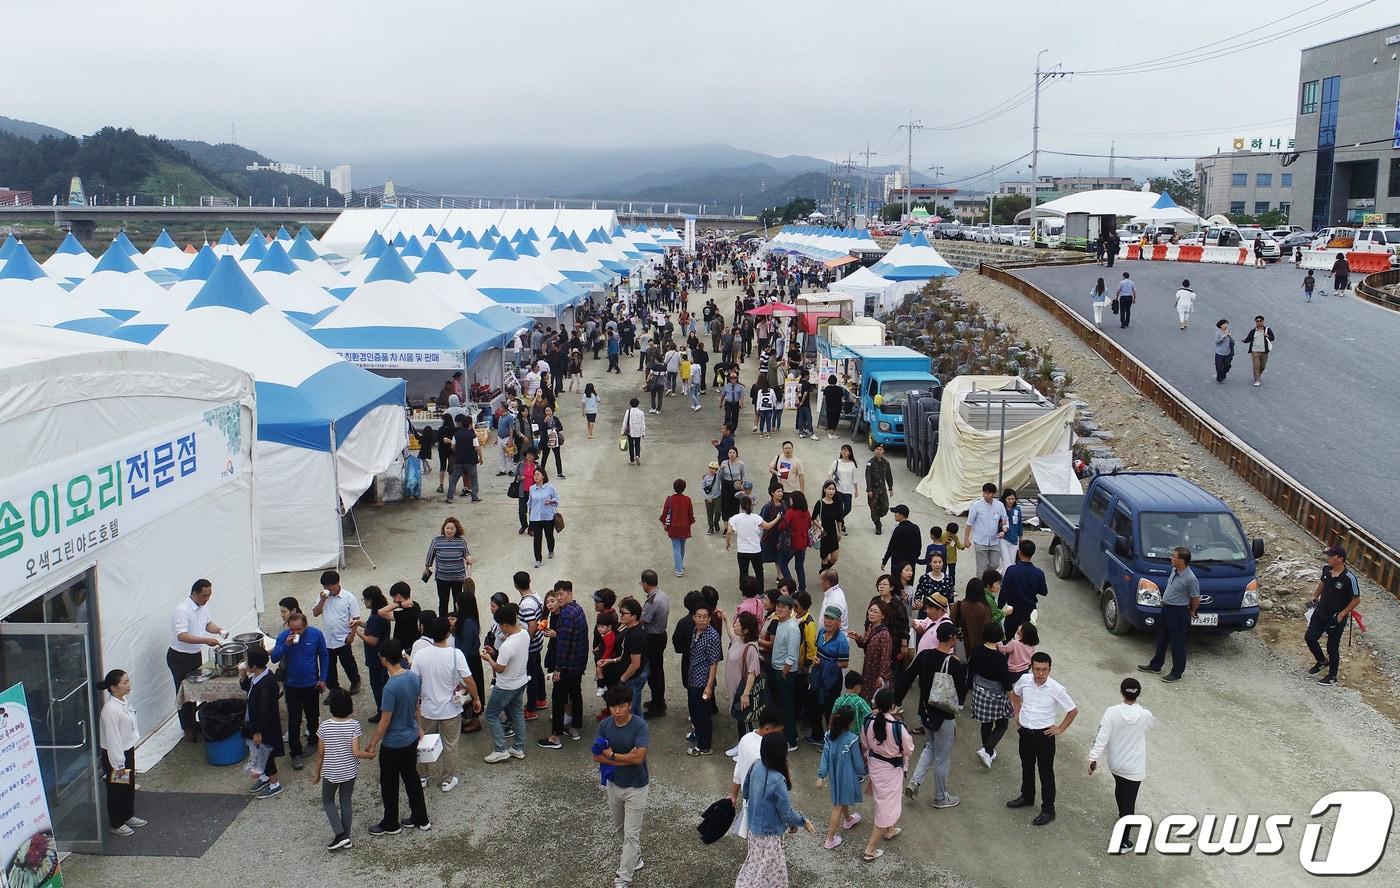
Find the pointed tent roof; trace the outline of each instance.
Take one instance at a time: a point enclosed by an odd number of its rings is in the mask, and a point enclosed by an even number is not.
[[[378,231],[374,231],[362,250],[360,255],[365,258],[376,259],[381,255],[387,247],[388,243]]]
[[[267,248],[265,239],[260,236],[256,237],[250,237],[240,258],[243,261],[259,261],[267,256]]]
[[[289,241],[293,239],[290,233],[284,225],[280,225],[275,234],[275,239],[278,241]]]
[[[355,289],[340,306],[319,321],[307,334],[329,348],[349,350],[434,350],[442,352],[472,352],[495,343],[499,338],[496,333],[470,321],[436,295],[432,288],[418,281],[395,252],[387,251],[363,284]]]
[[[140,252],[130,240],[127,235],[124,229],[119,231],[113,242],[116,245],[128,256],[135,256]]]
[[[425,237],[436,237],[437,233],[435,226],[429,223],[424,232]]]
[[[342,303],[319,286],[291,259],[282,246],[282,242],[274,240],[265,257],[257,265],[250,279],[267,302],[282,311],[295,321],[310,326]]]
[[[2,245],[0,243],[0,262],[5,262],[15,250],[16,245],[20,242],[11,231],[6,237]]]
[[[918,232],[909,239],[908,243],[899,244],[870,269],[885,278],[894,281],[917,280],[956,275],[958,271],[945,260],[930,243],[923,232]]]
[[[186,310],[151,342],[153,347],[231,364],[253,375],[257,390],[257,440],[326,452],[333,450],[333,441],[345,443],[355,428],[376,406],[403,404],[404,382],[378,377],[346,361],[309,338],[276,308],[269,305],[232,257],[223,257],[208,281]]]
[[[538,269],[522,261],[506,239],[501,238],[485,263],[473,275],[469,283],[488,298],[499,303],[557,307],[572,301],[576,298],[554,286]]]
[[[159,235],[153,243],[152,248],[163,247],[178,249],[178,246],[170,236],[165,228],[162,228]]]
[[[147,264],[159,270],[170,272],[180,272],[191,262],[192,255],[181,250],[165,229],[162,229],[157,239],[144,255]],[[169,282],[164,276],[151,275],[160,282]],[[140,257],[133,257],[134,261],[140,262]]]
[[[547,262],[567,279],[581,286],[589,287],[593,285],[604,284],[612,278],[612,273],[602,269],[598,262],[587,255],[586,251],[574,248],[566,237],[560,235],[555,237],[552,244],[544,257]]]
[[[404,257],[421,258],[424,254],[424,248],[422,244],[415,235],[410,237],[399,253]]]
[[[407,240],[401,230],[394,237],[391,242],[394,247],[402,249],[407,244]]]
[[[266,237],[257,226],[251,231],[247,241],[245,241],[245,245],[254,241],[265,241]]]
[[[217,242],[219,246],[237,246],[239,245],[235,237],[229,228],[227,226]]]
[[[217,266],[220,257],[215,248],[206,243],[201,248],[181,274],[180,279],[168,289],[173,299],[183,307],[188,304],[198,292]],[[169,317],[162,313],[160,324],[168,323]]]
[[[474,235],[470,232],[463,231],[456,239],[460,247],[473,249],[478,248],[480,244]]]
[[[496,304],[478,291],[458,271],[435,242],[429,248],[415,271],[416,278],[453,309],[463,314],[477,312]]]
[[[90,307],[102,310],[120,320],[125,320],[143,310],[165,304],[175,299],[169,292],[152,281],[134,262],[132,257],[125,254],[119,243],[114,242],[103,255],[90,275],[73,289],[72,295]]]
[[[338,272],[305,241],[298,240],[293,243],[288,253],[302,271],[310,276],[317,285],[330,291],[335,295],[341,295],[335,290],[344,289],[347,294],[351,287],[342,274]]]
[[[116,326],[116,319],[84,303],[62,288],[46,274],[21,242],[12,247],[10,257],[0,269],[0,320],[100,334],[106,334]]]
[[[43,263],[43,270],[53,278],[74,281],[81,280],[91,273],[98,262],[78,241],[70,231],[66,235],[58,250]],[[0,259],[0,267],[5,263]]]

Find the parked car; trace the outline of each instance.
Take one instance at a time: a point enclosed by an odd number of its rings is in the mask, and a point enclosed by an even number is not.
[[[994,234],[994,227],[989,223],[980,223],[969,232],[968,239],[975,242],[982,243],[993,243],[992,238]]]
[[[1237,229],[1241,240],[1241,246],[1247,247],[1253,252],[1256,240],[1259,241],[1262,255],[1266,262],[1279,260],[1282,254],[1278,242],[1269,236],[1260,228],[1256,226],[1242,226]]]
[[[1353,250],[1360,252],[1385,252],[1390,254],[1390,262],[1393,267],[1400,263],[1400,256],[1396,255],[1400,248],[1400,228],[1379,226],[1362,228],[1358,231],[1353,244]]]
[[[1308,250],[1316,236],[1316,232],[1306,231],[1292,231],[1281,238],[1278,238],[1281,249],[1290,255],[1298,246]]]
[[[1203,246],[1205,243],[1205,231],[1196,231],[1183,236],[1178,241],[1178,245],[1190,245]]]
[[[1021,247],[1031,247],[1031,228],[1027,225],[1017,225],[1013,237],[1013,245]]]

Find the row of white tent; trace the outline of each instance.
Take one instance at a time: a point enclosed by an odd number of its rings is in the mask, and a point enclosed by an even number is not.
[[[957,275],[958,271],[939,254],[923,232],[905,232],[898,243],[874,265],[857,267],[856,271],[828,285],[832,293],[848,296],[855,304],[855,315],[864,314],[868,310],[879,316],[897,307],[907,293],[916,292],[932,278]],[[796,254],[835,265],[853,258],[855,253],[877,252],[881,250],[867,232],[806,226],[785,226],[765,247],[772,252]],[[838,249],[845,244],[851,245],[842,250]]]
[[[535,316],[557,320],[586,294],[650,263],[665,250],[649,234],[650,251],[637,248],[645,231],[625,234],[594,228],[581,240],[576,230],[553,230],[548,250],[535,247],[540,235],[521,229],[513,240],[489,228],[477,236],[469,232],[372,233],[343,273],[332,268],[310,234],[203,246],[169,287],[159,285],[118,239],[85,275],[56,278],[36,262],[22,243],[6,240],[0,272],[0,322],[59,328],[220,361],[248,372],[257,383],[260,567],[265,571],[312,569],[338,561],[341,542],[341,515],[398,457],[406,441],[404,376],[427,375],[434,392],[456,368],[499,385],[506,343]]]

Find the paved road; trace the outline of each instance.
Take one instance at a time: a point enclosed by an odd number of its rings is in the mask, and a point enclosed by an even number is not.
[[[954,811],[930,808],[931,786],[906,808],[903,834],[874,866],[859,861],[872,810],[835,853],[804,834],[786,840],[793,884],[816,888],[872,884],[975,886],[1173,884],[1294,886],[1314,883],[1298,865],[1297,852],[1308,810],[1332,789],[1393,789],[1400,766],[1400,732],[1346,688],[1323,689],[1251,633],[1194,642],[1187,681],[1173,686],[1148,681],[1142,701],[1158,718],[1139,809],[1156,820],[1170,813],[1291,813],[1285,853],[1273,856],[1117,858],[1104,853],[1114,818],[1111,778],[1086,775],[1085,757],[1101,712],[1115,701],[1118,682],[1150,657],[1151,640],[1142,634],[1118,638],[1104,631],[1088,584],[1049,577],[1050,597],[1040,608],[1043,645],[1082,712],[1058,746],[1059,819],[1048,828],[1031,827],[1032,813],[1005,809],[1020,780],[1014,729],[989,772],[976,759],[977,724],[959,717],[950,789],[963,800]],[[534,746],[546,723],[529,722],[525,761],[484,765],[485,734],[463,737],[460,760],[461,786],[449,796],[428,787],[432,832],[375,839],[364,832],[378,814],[377,765],[367,762],[355,791],[354,850],[330,855],[322,849],[328,832],[309,773],[284,769],[290,785],[282,797],[250,804],[201,859],[73,856],[64,864],[73,884],[173,888],[192,884],[287,886],[315,884],[529,885],[550,888],[611,885],[618,852],[585,743],[550,752]],[[534,573],[538,590],[560,577],[571,578],[583,603],[600,585],[636,595],[639,570],[656,567],[673,599],[673,621],[684,591],[713,583],[730,611],[737,600],[735,559],[719,539],[697,531],[689,546],[684,580],[669,574],[670,548],[656,518],[676,476],[696,482],[713,453],[706,443],[720,417],[712,394],[699,414],[669,400],[661,417],[649,417],[644,466],[630,468],[615,443],[622,407],[640,385],[635,371],[600,378],[588,363],[604,399],[598,439],[586,439],[572,395],[561,395],[570,435],[564,454],[568,479],[557,482],[569,524],[554,559]],[[702,847],[693,828],[703,808],[726,791],[732,767],[725,757],[686,758],[686,714],[676,679],[678,656],[667,652],[669,716],[654,723],[651,796],[642,840],[647,868],[637,875],[636,888],[684,888],[731,884],[745,851],[736,839]],[[515,534],[515,504],[504,496],[505,480],[486,471],[482,502],[389,504],[359,517],[376,570],[353,552],[342,575],[348,590],[408,578],[419,597],[432,598],[417,578],[426,542],[450,511],[463,519],[472,548],[478,601],[509,586],[512,571],[530,567],[527,538]],[[247,786],[239,769],[209,767],[200,748],[182,744],[143,778],[138,805],[155,806],[161,790],[239,793]],[[838,567],[853,608],[869,600],[887,536],[874,536],[866,510],[856,507]],[[795,805],[821,823],[829,812],[829,796],[814,785],[818,753],[804,744],[791,758]],[[305,604],[318,589],[314,571],[265,577],[265,629],[273,630],[280,596],[297,594]],[[921,528],[945,517],[911,490],[916,481],[895,458],[896,490]],[[798,441],[813,489],[842,441]],[[758,442],[744,425],[738,443],[752,473],[771,458],[783,436]],[[1400,883],[1400,852],[1391,854],[1357,885]],[[733,743],[734,727],[723,717],[716,722],[716,748]],[[600,702],[586,694],[584,723],[591,729]],[[368,691],[356,697],[357,717],[367,716]]]
[[[1017,272],[1092,320],[1089,292],[1100,275],[1112,289],[1126,270],[1138,284],[1139,301],[1134,305],[1130,329],[1120,330],[1116,317],[1105,314],[1104,331],[1245,441],[1354,520],[1392,545],[1400,548],[1400,530],[1388,522],[1400,474],[1395,454],[1395,435],[1400,414],[1400,390],[1395,377],[1400,368],[1400,314],[1355,297],[1315,296],[1311,304],[1301,298],[1302,273],[1286,263],[1259,270],[1248,267],[1162,263],[1120,262],[1112,269],[1090,266],[1027,269]],[[1250,359],[1239,343],[1232,371],[1224,385],[1215,384],[1213,364],[1214,323],[1226,317],[1238,343],[1258,314],[1263,314],[1278,337],[1262,387],[1251,386]],[[1173,294],[1185,276],[1199,296],[1189,329],[1178,331]]]

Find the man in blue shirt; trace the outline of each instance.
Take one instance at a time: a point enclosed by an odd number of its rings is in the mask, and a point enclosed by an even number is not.
[[[1138,666],[1139,671],[1159,674],[1164,664],[1167,648],[1170,643],[1172,661],[1171,671],[1161,679],[1165,682],[1176,682],[1182,678],[1187,659],[1186,640],[1191,621],[1195,616],[1201,600],[1199,581],[1190,567],[1191,551],[1185,547],[1175,547],[1171,560],[1172,570],[1161,598],[1161,613],[1156,626],[1156,649],[1150,664]]]
[[[281,664],[285,657],[286,673],[284,686],[288,716],[288,733],[293,770],[300,770],[304,767],[301,731],[302,715],[306,717],[308,741],[307,745],[312,748],[317,743],[319,716],[319,695],[325,691],[329,667],[329,654],[324,636],[318,628],[308,626],[304,613],[296,612],[288,616],[287,627],[278,636],[270,657],[272,662]]]
[[[1017,628],[1029,619],[1032,612],[1036,610],[1038,598],[1049,594],[1044,572],[1031,562],[1036,549],[1034,541],[1024,538],[1018,544],[1016,562],[1007,568],[1003,577],[998,605],[1004,608],[1009,606],[1011,610],[1004,620],[1003,626],[1007,640],[1014,638]]]
[[[1122,279],[1115,294],[1115,298],[1119,304],[1120,328],[1127,329],[1130,325],[1131,309],[1136,295],[1135,284],[1131,280],[1128,272],[1123,272]]]
[[[514,474],[515,460],[505,451],[508,445],[517,420],[518,402],[512,399],[508,404],[507,409],[497,421],[496,430],[499,454],[499,468],[496,476],[505,476]]]
[[[615,829],[623,833],[623,843],[615,886],[631,886],[633,873],[644,865],[640,850],[640,837],[649,789],[649,774],[646,760],[649,743],[649,731],[646,721],[638,714],[632,712],[632,692],[623,686],[614,686],[605,693],[604,701],[611,714],[599,722],[593,747],[595,763],[614,768],[607,783],[607,800]]]
[[[368,828],[371,835],[397,835],[402,827],[399,818],[399,782],[403,783],[410,810],[408,825],[425,831],[431,829],[422,786],[417,769],[417,745],[422,736],[418,714],[421,683],[418,675],[402,667],[403,650],[399,643],[392,638],[379,643],[379,657],[389,676],[382,692],[380,719],[377,729],[366,750],[370,756],[379,751],[380,787],[385,812],[380,822]]]
[[[801,631],[792,615],[796,601],[788,595],[782,595],[777,599],[775,614],[778,621],[772,649],[770,673],[768,678],[769,690],[773,704],[786,713],[785,735],[790,752],[797,749],[797,735],[795,700],[795,687],[798,674],[798,656],[801,643]]]

